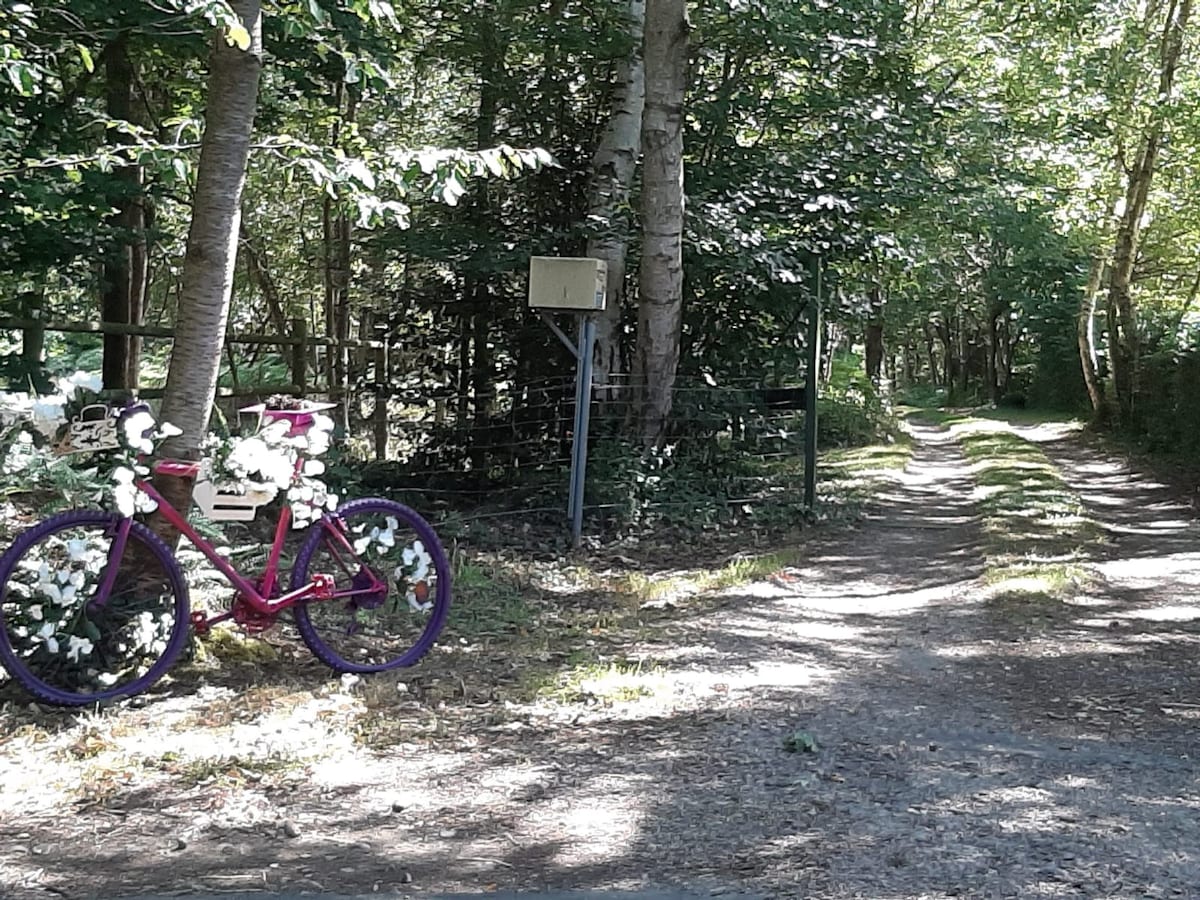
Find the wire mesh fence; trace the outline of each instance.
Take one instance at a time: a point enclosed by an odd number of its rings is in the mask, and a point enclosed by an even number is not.
[[[795,385],[765,387],[753,377],[720,383],[701,377],[678,379],[674,389],[670,431],[661,447],[645,450],[633,434],[640,385],[625,377],[595,383],[584,508],[589,532],[640,529],[674,525],[701,526],[770,510],[770,515],[801,516],[804,478],[804,387]],[[563,524],[566,513],[576,400],[574,378],[566,376],[522,383],[511,381],[496,384],[483,402],[447,392],[445,396],[375,398],[356,403],[351,420],[364,430],[378,402],[388,403],[386,457],[363,466],[355,475],[365,489],[386,492],[425,512],[436,524],[467,527],[472,523],[516,522],[522,526]]]

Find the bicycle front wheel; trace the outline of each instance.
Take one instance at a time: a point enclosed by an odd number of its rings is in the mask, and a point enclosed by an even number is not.
[[[0,661],[14,679],[39,699],[55,705],[76,706],[131,696],[146,690],[167,672],[187,641],[189,611],[186,582],[168,547],[144,525],[101,511],[74,511],[55,516],[24,532],[0,560]],[[122,523],[128,526],[122,542]]]
[[[449,613],[451,588],[450,565],[432,527],[414,511],[394,501],[371,498],[348,502],[313,525],[293,568],[291,587],[295,591],[320,578],[333,586],[329,599],[313,599],[296,604],[294,617],[304,642],[321,661],[340,672],[371,673],[412,665],[431,649]]]

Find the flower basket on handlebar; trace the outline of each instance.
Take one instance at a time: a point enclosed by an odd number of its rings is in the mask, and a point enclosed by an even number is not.
[[[337,404],[301,401],[297,409],[270,408],[264,403],[238,409],[240,414],[259,415],[260,423],[265,426],[273,422],[281,421],[289,423],[290,427],[286,437],[296,437],[305,436],[315,424],[319,424],[318,414],[334,408]]]

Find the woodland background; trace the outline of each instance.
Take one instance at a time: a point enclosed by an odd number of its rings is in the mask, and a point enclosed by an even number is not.
[[[1200,452],[1200,313],[1199,216],[1200,80],[1191,0],[931,0],[651,0],[601,4],[571,0],[271,0],[77,0],[0,8],[0,313],[9,316],[0,361],[11,389],[45,390],[56,373],[98,371],[108,389],[157,388],[168,382],[171,339],[54,332],[54,325],[104,321],[176,330],[199,307],[188,287],[189,236],[208,212],[197,203],[200,139],[218,97],[239,86],[218,78],[218,62],[240,56],[262,62],[240,85],[256,101],[245,182],[226,191],[241,214],[218,221],[237,257],[229,268],[227,319],[204,319],[205,334],[260,332],[294,344],[179,340],[212,368],[222,394],[260,394],[283,386],[343,400],[344,479],[400,494],[438,515],[555,511],[563,499],[575,362],[524,303],[530,255],[602,255],[616,274],[600,330],[589,508],[620,525],[795,513],[805,321],[820,273],[824,308],[821,438],[829,444],[864,443],[886,429],[893,400],[1029,405],[1081,411],[1154,449]],[[177,377],[212,395],[193,364],[177,362]]]

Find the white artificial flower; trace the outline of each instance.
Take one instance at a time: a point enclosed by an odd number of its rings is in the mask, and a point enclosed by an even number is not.
[[[77,662],[81,653],[85,655],[91,655],[94,646],[89,639],[76,636],[70,636],[68,643],[67,657],[72,661]]]
[[[168,422],[162,422],[153,436],[157,439],[163,439],[178,436],[183,434],[183,430]]]
[[[86,558],[87,550],[87,543],[86,539],[71,539],[66,542],[69,560],[74,561],[81,561]]]
[[[289,486],[293,479],[295,471],[295,464],[283,450],[274,449],[262,461],[259,471],[268,482],[281,489]]]
[[[100,391],[103,386],[102,379],[100,375],[78,370],[70,375],[56,381],[60,391],[69,396],[73,396],[77,388],[84,388],[93,391]]]
[[[35,621],[43,621],[43,609],[41,604],[36,604],[28,607],[28,613],[30,618]]]
[[[153,432],[156,423],[153,417],[148,411],[141,410],[125,417],[122,421],[122,427],[127,444],[130,448],[142,453],[152,453],[154,449],[153,441],[147,436],[147,432]]]
[[[259,432],[260,436],[269,443],[276,444],[280,443],[287,437],[288,433],[291,429],[291,423],[285,419],[275,419],[263,426]]]
[[[47,437],[53,437],[55,433],[64,420],[64,409],[66,398],[58,396],[38,399],[32,403],[30,411],[33,425],[40,432]]]
[[[326,470],[326,464],[320,460],[309,460],[304,463],[303,475],[313,477],[324,474]]]

